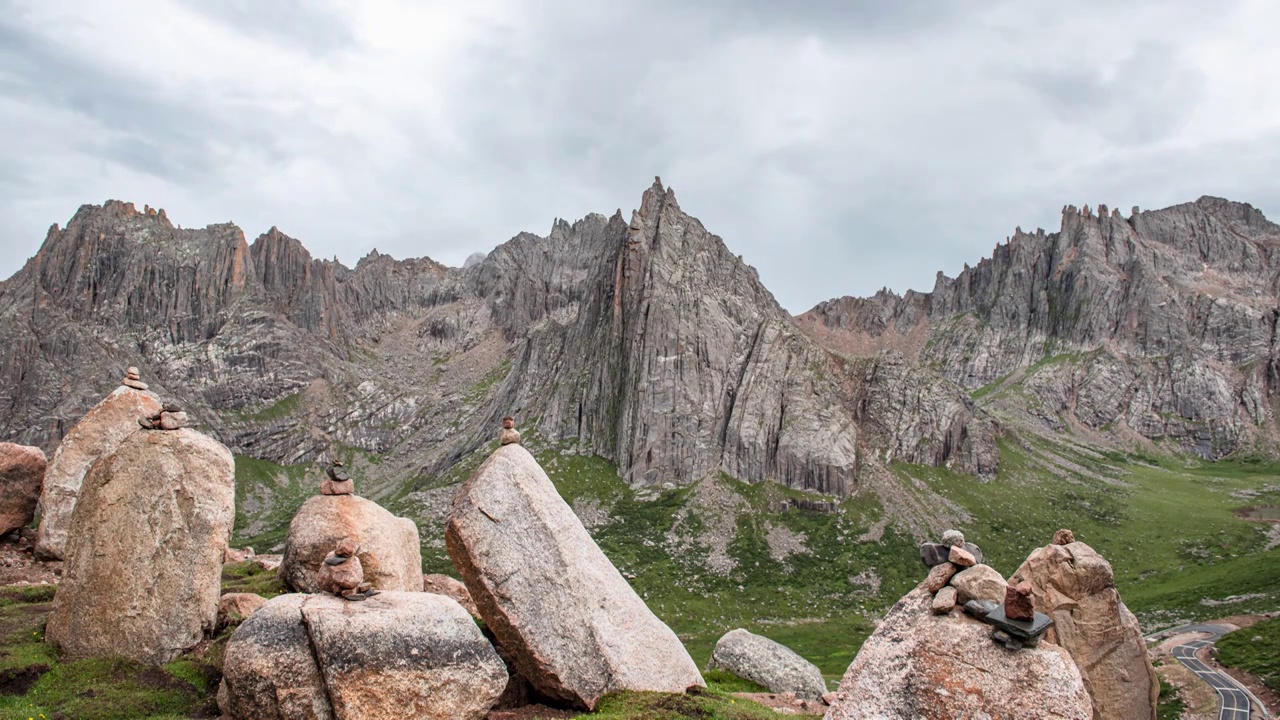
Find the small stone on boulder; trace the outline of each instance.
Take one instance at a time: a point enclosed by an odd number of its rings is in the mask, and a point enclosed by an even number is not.
[[[47,464],[45,453],[40,448],[10,443],[0,443],[0,536],[17,529],[27,527],[33,519],[40,496]]]
[[[965,543],[965,538],[962,532],[952,529],[943,532],[941,540],[941,544],[951,547],[963,547]]]
[[[976,565],[977,561],[973,554],[969,552],[960,545],[951,546],[948,558],[950,563],[962,567],[972,567]]]
[[[982,564],[984,561],[984,557],[982,551],[976,544],[969,542],[965,542],[963,546],[965,550],[971,554],[975,558],[976,564]]]
[[[423,592],[438,594],[451,598],[457,602],[475,618],[480,619],[479,612],[466,587],[461,581],[443,574],[423,574]]]
[[[790,649],[768,638],[750,633],[744,629],[739,628],[726,633],[717,643],[706,670],[722,670],[760,685],[775,693],[793,693],[795,697],[817,701],[826,691],[825,680],[817,667]]]
[[[931,592],[937,592],[949,583],[952,577],[959,571],[959,567],[949,562],[933,566],[924,582],[925,587]]]
[[[1025,580],[1019,583],[1007,585],[1004,604],[1005,616],[1011,620],[1020,620],[1029,621],[1034,618],[1033,591],[1031,584]]]
[[[1074,533],[1069,529],[1060,529],[1055,534],[1052,540],[1052,545],[1067,545],[1075,542]]]
[[[946,586],[937,591],[932,602],[932,612],[935,614],[944,614],[949,612],[957,605],[957,592],[955,588],[950,586]]]
[[[395,516],[374,502],[354,495],[317,495],[304,502],[291,522],[286,538],[280,576],[285,585],[295,591],[313,593],[321,591],[318,579],[320,565],[341,539],[350,537],[359,545],[358,553],[365,579],[376,590],[420,591],[422,582],[420,541],[416,524],[412,520]]]
[[[971,600],[987,600],[999,605],[1004,601],[1007,583],[1001,574],[987,565],[978,564],[957,573],[951,580],[951,585],[957,589],[959,602],[966,603]]]
[[[922,563],[928,567],[932,567],[948,561],[950,546],[934,543],[922,543],[919,548]]]

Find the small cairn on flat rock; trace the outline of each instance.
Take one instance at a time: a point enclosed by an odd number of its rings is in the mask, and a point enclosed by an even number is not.
[[[1038,645],[1040,638],[1053,624],[1053,619],[1035,611],[1032,584],[1015,575],[1012,582],[1005,585],[1003,604],[990,594],[1000,586],[999,577],[983,585],[991,587],[982,591],[987,597],[970,598],[964,601],[963,609],[973,617],[993,626],[991,638],[1011,650]],[[948,530],[942,534],[942,543],[923,543],[920,547],[921,560],[930,570],[924,582],[925,589],[934,594],[931,611],[939,615],[951,612],[960,602],[964,584],[956,581],[958,575],[980,572],[997,575],[991,568],[982,564],[982,554],[977,545],[965,541],[963,534],[956,530]],[[1060,531],[1055,541],[1065,532],[1069,536],[1071,531]]]
[[[138,368],[130,366],[126,372],[126,377],[122,380],[122,384],[128,387],[139,390],[148,390],[148,385],[141,381]]]
[[[379,593],[370,583],[365,582],[362,564],[357,556],[359,546],[355,539],[348,537],[339,541],[335,549],[326,556],[321,565],[318,575],[318,583],[322,591],[327,592],[347,600],[360,601]]]
[[[354,495],[354,483],[341,461],[335,459],[326,470],[326,477],[322,480],[320,491],[322,495]]]
[[[501,445],[520,444],[521,441],[520,434],[515,428],[515,423],[514,418],[510,416],[505,416],[502,422],[502,428],[499,435],[499,440]]]
[[[175,431],[188,426],[188,417],[181,407],[173,403],[164,403],[159,412],[141,418],[137,421],[143,429],[152,430]]]

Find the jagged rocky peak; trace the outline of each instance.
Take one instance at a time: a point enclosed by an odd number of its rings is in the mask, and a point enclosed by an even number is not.
[[[1268,399],[1276,386],[1277,259],[1273,256],[1280,229],[1250,205],[1208,197],[1156,211],[1136,211],[1127,218],[1103,205],[1064,208],[1059,232],[1017,232],[988,257],[951,279],[939,273],[933,292],[900,298],[886,293],[867,299],[843,298],[823,303],[796,319],[811,337],[838,352],[857,357],[895,348],[939,369],[948,379],[972,391],[1018,382],[1036,398],[1029,409],[1051,431],[1072,423],[1158,440],[1169,439],[1189,452],[1217,458],[1249,442],[1273,435],[1273,416]]]

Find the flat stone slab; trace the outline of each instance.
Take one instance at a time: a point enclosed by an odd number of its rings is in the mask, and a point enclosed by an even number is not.
[[[1035,612],[1033,619],[1028,621],[1010,619],[1006,616],[1004,607],[1001,605],[986,615],[984,621],[1005,632],[1014,638],[1025,641],[1037,638],[1054,625],[1053,619],[1043,613]]]
[[[933,567],[949,561],[950,546],[937,543],[923,543],[919,546],[921,562],[928,567]]]

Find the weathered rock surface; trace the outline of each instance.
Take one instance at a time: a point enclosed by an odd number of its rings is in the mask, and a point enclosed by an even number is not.
[[[169,432],[145,431],[131,434],[111,453],[94,464],[85,479],[68,535],[63,573],[45,635],[64,658],[122,656],[151,664],[163,664],[197,644],[215,629],[223,559],[234,521],[234,465],[231,453],[218,442],[193,430],[187,429]]]
[[[457,491],[445,533],[447,548],[487,626],[514,658],[518,669],[542,695],[590,710],[604,693],[621,689],[684,692],[689,686],[705,685],[696,666],[674,633],[651,612],[594,542],[530,453],[519,445],[500,446]]]
[[[40,503],[42,513],[35,547],[37,555],[47,558],[63,559],[68,532],[84,478],[92,464],[100,458],[113,452],[128,437],[139,430],[138,418],[160,412],[160,400],[152,393],[119,386],[86,413],[63,438],[49,461],[44,480]]]
[[[990,640],[990,627],[962,613],[934,615],[931,610],[931,595],[921,586],[899,600],[864,644],[841,681],[836,701],[824,717],[828,720],[865,720],[884,718],[1017,718],[1021,720],[1089,720],[1092,716],[1091,704],[1076,666],[1064,649],[1044,641],[1036,648],[1010,652]]]
[[[957,589],[959,603],[963,605],[971,600],[989,600],[998,604],[1003,603],[1006,594],[1007,582],[996,570],[984,564],[980,564],[963,570],[952,577],[950,584]]]
[[[507,673],[500,658],[467,613],[455,602],[442,596],[418,592],[386,592],[356,603],[325,595],[284,595],[271,600],[240,626],[228,643],[224,664],[225,687],[223,711],[234,720],[314,719],[333,718],[340,720],[407,717],[429,720],[478,720],[486,715],[507,683]]]
[[[220,596],[217,608],[217,621],[216,625],[218,629],[242,622],[266,603],[267,599],[254,593],[228,593]]]
[[[238,627],[227,643],[223,666],[224,681],[219,696],[219,709],[233,720],[334,720],[334,716],[320,671],[312,651],[308,631],[303,619],[302,606],[310,596],[290,593],[271,599]]]
[[[930,607],[935,614],[941,614],[950,612],[957,605],[958,599],[958,593],[954,587],[949,586],[941,588],[937,591]]]
[[[16,529],[27,527],[34,517],[37,504],[39,500],[47,463],[44,452],[38,448],[10,443],[0,443],[0,535],[4,535]]]
[[[1108,562],[1088,545],[1080,541],[1062,545],[1053,544],[1033,551],[1014,576],[1030,583],[1034,590],[1035,609],[1048,615],[1056,622],[1045,637],[1064,647],[1075,661],[1094,703],[1094,720],[1142,720],[1155,718],[1159,683],[1147,654],[1144,638],[1136,618],[1124,605],[1115,586],[1113,570]]]
[[[418,531],[414,521],[393,515],[373,501],[354,495],[317,495],[304,502],[290,524],[280,571],[281,580],[294,591],[311,593],[322,592],[318,580],[319,566],[340,540],[350,537],[357,541],[360,548],[357,554],[363,570],[364,580],[379,590],[421,591],[422,585],[422,562]]]
[[[932,567],[924,582],[924,584],[930,592],[936,592],[948,584],[952,578],[960,569],[958,566],[949,562],[946,562]]]
[[[792,693],[800,699],[819,700],[827,690],[821,671],[814,665],[790,649],[768,638],[750,633],[744,629],[738,628],[727,633],[719,639],[707,666],[708,670],[722,670],[756,683],[775,693]]]
[[[424,574],[422,591],[442,595],[451,598],[457,602],[475,618],[480,619],[479,612],[465,584],[454,578],[440,574]]]
[[[948,379],[970,390],[992,386],[985,403],[1003,413],[1029,417],[1053,432],[1073,423],[1124,439],[1132,433],[1154,440],[1166,440],[1205,458],[1223,457],[1251,438],[1275,438],[1275,414],[1267,400],[1280,386],[1280,375],[1274,371],[1280,348],[1276,332],[1279,228],[1250,205],[1205,196],[1195,202],[1124,216],[1117,210],[1064,207],[1059,233],[1018,231],[990,257],[952,278],[939,274],[932,292],[897,295],[886,291],[869,298],[843,298],[821,303],[797,319],[799,325],[830,348],[854,357],[890,351],[937,366]],[[1031,401],[1000,402],[999,385],[1016,384]]]

